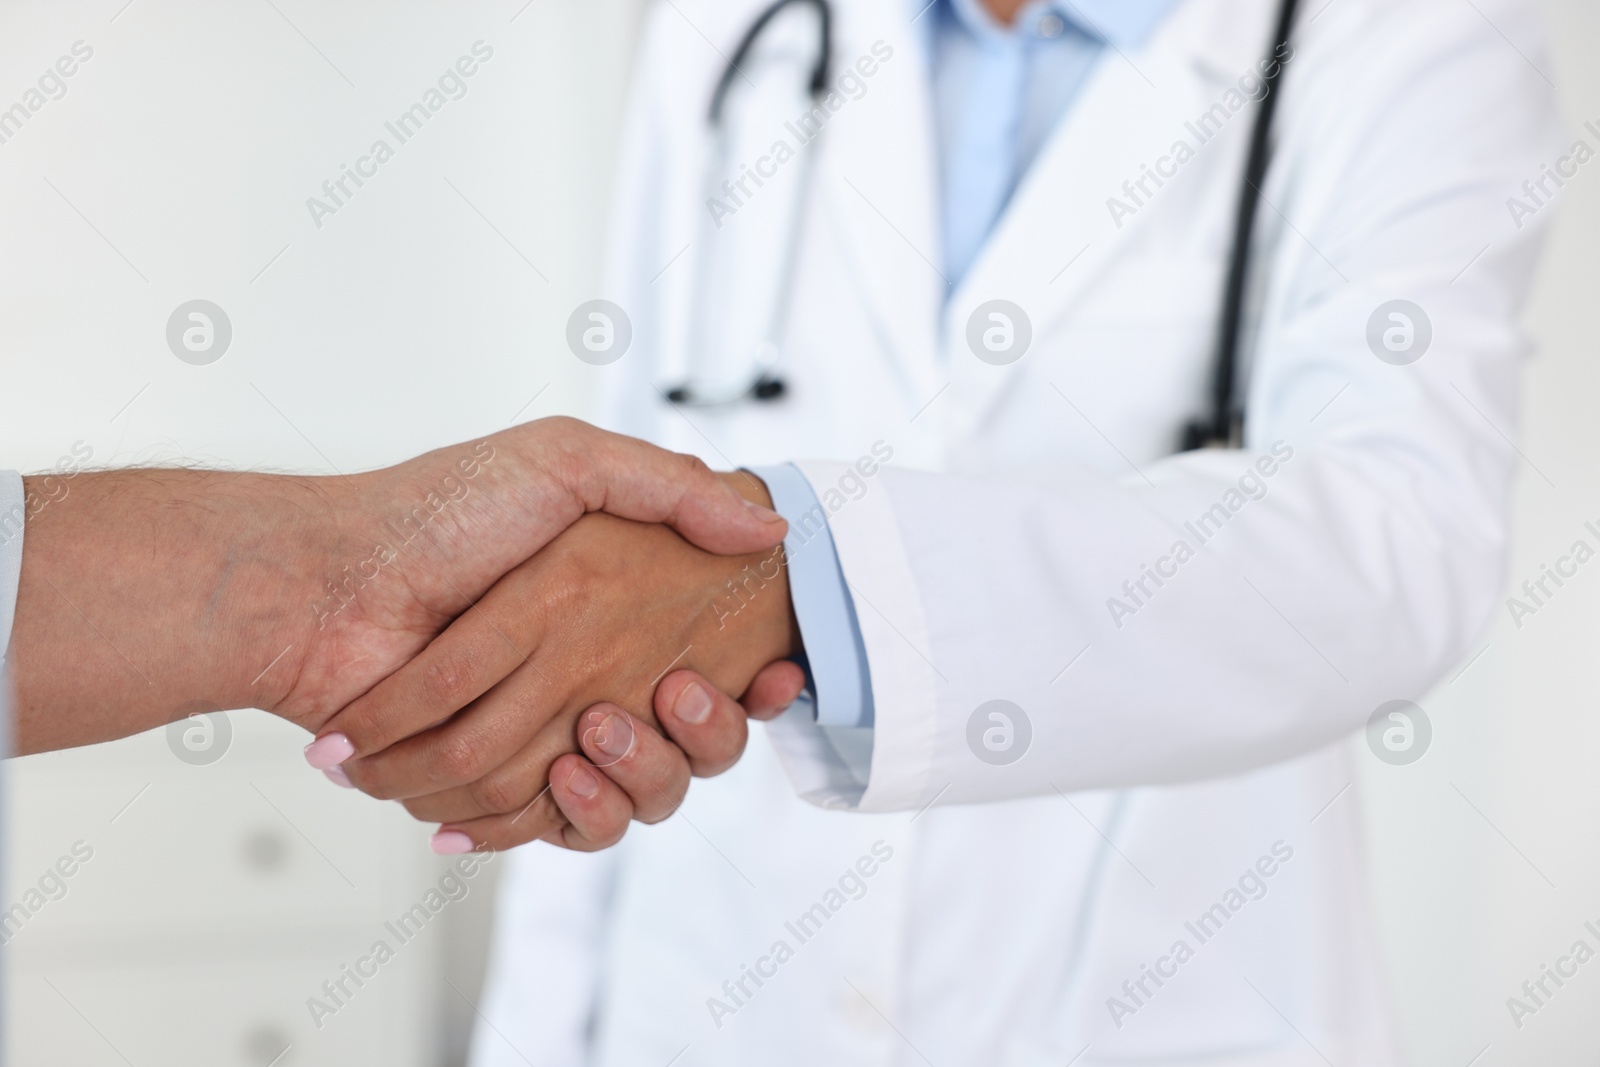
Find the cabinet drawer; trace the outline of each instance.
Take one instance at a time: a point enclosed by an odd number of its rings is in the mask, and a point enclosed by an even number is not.
[[[27,900],[36,905],[17,938],[24,941],[43,933],[143,926],[176,929],[312,921],[318,924],[368,923],[411,901],[433,880],[435,863],[425,843],[430,828],[417,824],[398,806],[334,787],[312,771],[297,769],[288,774],[189,778],[182,774],[146,775],[135,769],[111,770],[73,780],[58,774],[17,775],[12,782],[12,814],[2,909]]]
[[[13,966],[8,975],[8,1015],[5,1028],[6,1062],[20,1065],[71,1064],[75,1067],[127,1067],[128,1063],[169,1067],[422,1067],[435,1047],[432,1010],[436,992],[428,986],[435,964],[425,943],[404,947],[357,990],[317,1027],[306,999],[322,995],[320,986],[371,947],[368,933],[352,931],[331,939],[326,951],[291,958],[222,960],[183,964],[40,968],[26,964]]]

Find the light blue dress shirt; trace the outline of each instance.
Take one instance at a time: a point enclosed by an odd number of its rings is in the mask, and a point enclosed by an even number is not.
[[[1120,50],[1139,45],[1170,8],[1171,0],[1033,0],[1020,9],[1010,27],[999,24],[979,0],[937,0],[918,21],[925,21],[939,170],[944,269],[952,289],[960,282],[984,245],[1020,181],[1109,46]]]
[[[1139,46],[1167,12],[1174,0],[1034,0],[1021,9],[1010,27],[999,25],[978,0],[914,0],[912,15],[927,35],[937,152],[944,273],[954,288],[974,262],[1034,159],[1106,51]],[[802,515],[825,513],[805,478],[791,465],[754,469],[767,485],[777,511],[791,523],[786,544],[791,594],[804,645],[819,725],[871,727],[874,708],[865,645],[831,534],[826,529],[802,542]]]
[[[776,510],[790,522],[784,544],[791,599],[805,649],[804,662],[818,712],[817,721],[825,725],[871,726],[873,705],[865,647],[850,593],[827,524],[801,521],[805,515],[827,516],[811,486],[795,466],[787,465],[753,468],[753,472],[765,482]]]

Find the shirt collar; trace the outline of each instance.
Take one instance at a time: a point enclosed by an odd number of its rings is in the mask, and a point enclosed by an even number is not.
[[[1001,27],[978,0],[933,0],[940,8],[939,15],[953,20],[969,33],[984,40],[1006,39],[1036,23],[1045,11],[1056,14],[1075,30],[1094,39],[1121,48],[1139,47],[1168,12],[1176,0],[1033,0],[1022,8],[1012,27]],[[920,8],[926,5],[914,1],[913,6]]]

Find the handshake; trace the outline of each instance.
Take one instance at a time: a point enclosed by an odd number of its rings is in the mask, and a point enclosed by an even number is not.
[[[780,544],[786,529],[759,479],[746,473],[715,474],[698,461],[565,418],[537,421],[371,473],[321,478],[152,469],[83,474],[47,493],[37,479],[24,479],[28,515],[15,623],[7,659],[15,685],[17,751],[26,752],[106,740],[204,711],[253,706],[279,715],[315,733],[305,757],[338,784],[403,803],[416,818],[440,824],[435,852],[504,849],[539,838],[574,849],[603,849],[622,837],[630,820],[658,821],[677,809],[692,775],[720,774],[743,753],[747,714],[769,718],[797,698],[804,673],[787,658],[801,651]]]

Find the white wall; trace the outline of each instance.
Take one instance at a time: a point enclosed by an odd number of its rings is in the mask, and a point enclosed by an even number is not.
[[[1476,1066],[1588,1064],[1600,1060],[1600,961],[1585,966],[1541,1008],[1517,1027],[1505,1002],[1582,937],[1600,951],[1600,939],[1582,928],[1586,919],[1600,928],[1600,772],[1600,565],[1588,565],[1518,629],[1503,610],[1479,660],[1423,703],[1435,726],[1434,748],[1420,763],[1396,769],[1368,759],[1367,806],[1392,970],[1418,1064],[1465,1065],[1482,1052]],[[1600,385],[1594,317],[1600,274],[1600,162],[1590,162],[1552,203],[1560,219],[1535,283],[1528,321],[1541,346],[1526,374],[1516,534],[1510,585],[1537,577],[1579,538],[1600,549],[1600,538],[1582,529],[1586,520],[1600,527],[1600,423],[1594,416]],[[1586,119],[1600,127],[1600,7],[1589,0],[1542,0],[1552,28],[1555,67],[1545,72],[1559,88],[1572,134],[1600,151],[1600,137],[1581,128]],[[1529,42],[1507,42],[1531,54]]]
[[[562,342],[567,314],[593,292],[612,149],[636,15],[636,0],[389,2],[112,0],[91,4],[0,4],[0,108],[8,107],[80,39],[94,54],[0,151],[0,468],[44,469],[81,441],[98,464],[194,462],[322,472],[368,468],[536,416],[584,410],[587,372]],[[264,1065],[288,1042],[280,1067],[338,1062],[356,1067],[458,1062],[472,1015],[478,982],[491,871],[342,1014],[313,1029],[303,1001],[439,875],[421,828],[398,809],[342,794],[298,760],[299,730],[241,712],[227,757],[204,769],[177,761],[159,732],[93,751],[17,761],[12,777],[5,908],[77,839],[96,849],[62,901],[50,903],[0,954],[13,972],[4,1038],[14,1063]],[[194,367],[175,358],[164,337],[169,314],[193,297],[215,301],[230,317],[235,337],[218,363]],[[383,128],[480,39],[494,54],[414,139],[402,146]],[[396,156],[318,229],[305,201],[383,136]]]
[[[599,222],[637,0],[421,3],[110,0],[90,6],[12,3],[0,8],[0,108],[81,38],[95,55],[0,153],[0,466],[42,469],[81,440],[99,463],[194,462],[315,471],[366,468],[537,415],[584,411],[588,369],[566,353],[561,333],[570,308],[593,295]],[[1437,727],[1433,751],[1412,767],[1370,766],[1364,794],[1393,976],[1419,1064],[1579,1064],[1600,1058],[1600,961],[1589,965],[1519,1031],[1504,1002],[1600,917],[1599,565],[1594,565],[1519,630],[1503,618],[1476,663],[1424,702]],[[294,731],[240,718],[233,751],[211,769],[174,760],[160,735],[19,764],[11,810],[29,830],[10,835],[5,903],[76,838],[106,842],[65,901],[50,906],[0,958],[25,961],[6,1035],[12,1049],[71,1048],[73,1064],[121,1063],[84,1017],[141,1062],[261,1063],[272,1028],[188,1027],[191,989],[296,1013],[323,958],[261,965],[252,929],[273,940],[319,937],[314,899],[237,919],[237,935],[142,965],[130,932],[108,993],[85,971],[118,926],[184,945],[182,926],[246,877],[239,856],[274,835],[288,851],[285,886],[346,892],[301,842],[362,863],[408,892],[436,876],[419,829],[394,812],[336,792],[296,763]],[[1514,582],[1535,574],[1600,516],[1593,311],[1600,274],[1600,162],[1561,193],[1562,217],[1529,317],[1543,349],[1529,368]],[[475,997],[486,891],[453,908],[376,1004],[371,1025],[428,1035],[416,1062],[451,1063],[471,1012],[440,976]],[[478,39],[495,48],[461,100],[451,102],[320,230],[304,203]],[[1555,71],[1573,125],[1600,117],[1600,10],[1586,0],[1543,0],[1555,27]],[[165,346],[165,321],[179,303],[200,296],[222,305],[234,325],[232,348],[210,367],[182,364]],[[185,799],[226,813],[206,831],[153,820]],[[332,1063],[337,1043],[312,1032],[281,1063]],[[148,1012],[98,1017],[129,986],[153,991]],[[386,914],[393,901],[362,896],[351,902],[353,931]],[[167,829],[190,835],[177,854],[149,851]],[[254,787],[277,800],[303,832],[254,802]],[[112,823],[118,805],[147,782],[151,790]],[[402,1062],[353,1052],[347,1064]],[[79,1002],[70,1012],[42,977]],[[173,905],[155,917],[140,899]]]

